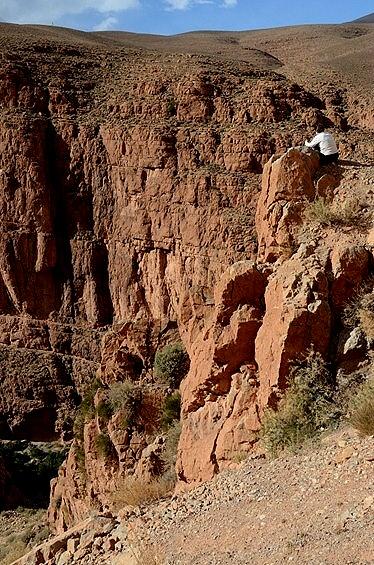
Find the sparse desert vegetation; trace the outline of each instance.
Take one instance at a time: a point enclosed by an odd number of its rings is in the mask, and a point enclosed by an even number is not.
[[[174,485],[174,482],[165,477],[158,477],[151,480],[147,480],[143,478],[129,476],[122,479],[117,486],[116,491],[112,493],[112,501],[114,508],[119,509],[128,506],[138,506],[148,504],[157,500],[170,494]]]
[[[290,374],[289,387],[279,402],[278,406],[275,410],[271,409],[266,410],[262,426],[262,436],[265,446],[272,455],[276,455],[285,449],[293,450],[301,446],[303,442],[317,434],[320,430],[324,430],[336,420],[339,414],[337,406],[334,401],[334,392],[330,374],[322,357],[319,353],[310,352],[307,358],[294,367]]]
[[[350,423],[363,435],[374,435],[374,379],[371,374],[367,381],[361,384],[351,399],[349,408],[350,410]]]
[[[183,345],[180,343],[171,344],[156,352],[154,367],[155,375],[164,383],[173,388],[178,388],[181,381],[187,374],[189,367],[189,357]]]
[[[322,226],[357,226],[363,224],[365,220],[361,212],[361,205],[359,199],[353,197],[344,201],[336,201],[330,202],[321,197],[319,197],[308,205],[304,212],[304,217],[307,222],[319,224]]]

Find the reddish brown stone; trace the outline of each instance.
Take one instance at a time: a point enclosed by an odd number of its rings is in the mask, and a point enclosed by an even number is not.
[[[308,201],[312,200],[317,192],[313,183],[313,177],[318,167],[319,161],[316,152],[307,150],[302,152],[293,148],[277,160],[274,156],[265,166],[262,179],[262,188],[256,212],[256,226],[258,237],[258,262],[274,262],[279,258],[288,258],[292,252],[295,241],[295,231],[302,222],[302,213]]]

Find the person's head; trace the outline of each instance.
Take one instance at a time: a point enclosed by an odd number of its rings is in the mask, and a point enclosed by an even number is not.
[[[325,131],[325,127],[321,124],[318,124],[316,128],[316,133],[321,133]]]

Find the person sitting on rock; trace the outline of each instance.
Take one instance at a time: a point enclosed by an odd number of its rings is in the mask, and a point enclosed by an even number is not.
[[[327,132],[322,125],[318,125],[316,131],[317,132],[314,138],[310,142],[306,141],[305,145],[314,149],[319,153],[321,166],[337,162],[339,158],[339,155],[336,143],[331,133]]]

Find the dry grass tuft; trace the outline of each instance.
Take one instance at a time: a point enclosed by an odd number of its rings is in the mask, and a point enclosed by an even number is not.
[[[307,206],[304,212],[304,216],[307,221],[311,223],[316,223],[323,226],[340,225],[352,226],[353,225],[361,225],[363,218],[361,211],[361,205],[359,199],[355,198],[348,199],[343,202],[337,201],[330,203],[323,198],[319,197]]]
[[[346,326],[353,328],[359,326],[369,340],[374,339],[374,295],[373,288],[374,282],[371,278],[367,283],[362,286],[362,288],[357,291],[354,297],[346,307],[343,316],[343,320]]]
[[[113,561],[115,565],[165,565],[165,558],[160,549],[155,547],[155,545],[147,541],[140,539],[133,530],[129,535],[128,542],[129,546],[125,553],[124,553]]]
[[[350,421],[354,428],[364,435],[374,435],[374,378],[372,377],[360,386],[357,393],[350,403]]]
[[[162,477],[149,481],[131,476],[124,478],[120,483],[116,491],[112,495],[112,502],[115,509],[118,510],[127,506],[138,506],[151,503],[152,502],[160,499],[170,494],[175,482],[165,477]]]

